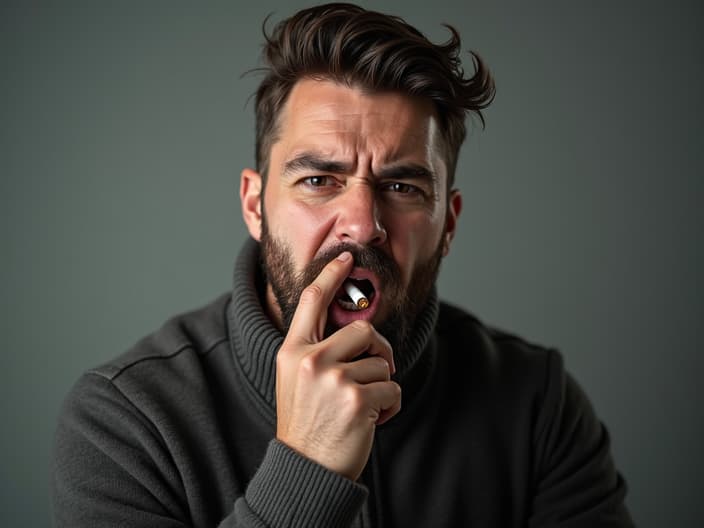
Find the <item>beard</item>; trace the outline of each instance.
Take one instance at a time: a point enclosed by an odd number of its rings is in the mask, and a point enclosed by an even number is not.
[[[299,302],[302,291],[313,282],[327,264],[341,253],[347,250],[352,254],[355,266],[367,269],[377,275],[380,284],[384,284],[383,301],[388,307],[388,315],[374,327],[389,341],[394,351],[402,351],[406,342],[412,338],[412,330],[417,317],[426,303],[438,276],[443,250],[442,239],[429,259],[418,264],[411,276],[409,289],[402,282],[402,273],[397,263],[387,254],[377,247],[363,247],[346,243],[341,243],[326,249],[318,255],[300,272],[296,272],[290,247],[283,242],[275,239],[269,232],[265,215],[262,219],[261,250],[261,263],[266,283],[270,285],[280,309],[283,331],[287,333]],[[325,331],[325,338],[338,330],[335,326],[327,325]]]

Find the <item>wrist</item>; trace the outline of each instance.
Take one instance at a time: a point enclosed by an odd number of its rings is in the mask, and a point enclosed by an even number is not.
[[[315,526],[338,527],[349,526],[358,514],[367,495],[366,488],[305,457],[278,440],[272,440],[260,467],[250,483],[246,493],[246,500],[250,507],[265,522],[271,526]]]

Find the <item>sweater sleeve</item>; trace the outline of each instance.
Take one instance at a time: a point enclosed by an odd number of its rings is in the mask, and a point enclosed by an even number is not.
[[[300,455],[280,442],[273,440],[270,444],[262,464],[250,483],[244,496],[237,500],[235,507],[235,518],[257,519],[254,526],[287,527],[350,527],[361,509],[368,492],[365,488],[331,471]],[[240,525],[223,523],[223,528]]]
[[[626,489],[625,482],[615,469],[610,450],[610,440],[606,429],[597,418],[587,397],[571,376],[564,371],[561,356],[554,352],[549,355],[544,400],[538,416],[534,439],[536,457],[534,462],[535,488],[533,511],[529,526],[533,528],[547,526],[564,528],[591,527],[632,527],[633,523],[624,504]]]
[[[164,528],[183,528],[190,524],[180,477],[161,441],[158,432],[151,422],[104,376],[88,373],[80,379],[69,394],[62,409],[56,433],[51,486],[54,527],[91,527],[126,526]]]
[[[118,526],[161,528],[310,527],[349,527],[360,510],[367,494],[366,489],[304,458],[280,443],[273,441],[243,496],[237,498],[229,515],[224,519],[214,519],[216,514],[190,511],[201,506],[190,504],[178,470],[156,427],[109,379],[97,374],[87,374],[80,379],[64,403],[56,434],[51,489],[54,524],[58,528],[104,528]],[[210,526],[195,519],[213,518]]]

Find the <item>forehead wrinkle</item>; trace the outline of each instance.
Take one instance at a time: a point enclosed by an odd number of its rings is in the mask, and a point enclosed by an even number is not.
[[[283,129],[288,129],[284,158],[282,165],[305,150],[321,154],[331,161],[368,165],[370,173],[376,173],[391,165],[415,164],[424,166],[440,180],[443,173],[444,163],[438,163],[438,132],[434,108],[425,108],[422,112],[409,113],[407,103],[396,98],[386,98],[386,94],[369,94],[353,90],[338,94],[327,91],[320,97],[313,91],[332,83],[313,81],[298,81],[284,109]],[[419,107],[428,106],[424,100]]]
[[[348,104],[331,103],[320,106],[312,106],[300,105],[306,112],[294,123],[290,123],[295,130],[300,128],[309,136],[308,128],[312,126],[314,130],[313,134],[325,137],[337,136],[334,140],[339,138],[344,150],[352,146],[358,153],[381,154],[380,161],[384,163],[394,162],[421,145],[424,151],[431,142],[428,126],[426,122],[416,130],[412,123],[395,121],[392,114],[385,112],[368,112],[363,115],[358,111],[347,111]],[[402,128],[402,134],[394,133]]]

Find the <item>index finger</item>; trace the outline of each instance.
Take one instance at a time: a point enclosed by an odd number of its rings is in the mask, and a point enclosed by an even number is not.
[[[328,308],[333,299],[336,292],[341,286],[351,269],[353,259],[350,252],[345,251],[327,264],[313,282],[305,288],[301,294],[298,305],[292,320],[288,335],[294,338],[299,338],[309,343],[319,342],[324,336]]]

